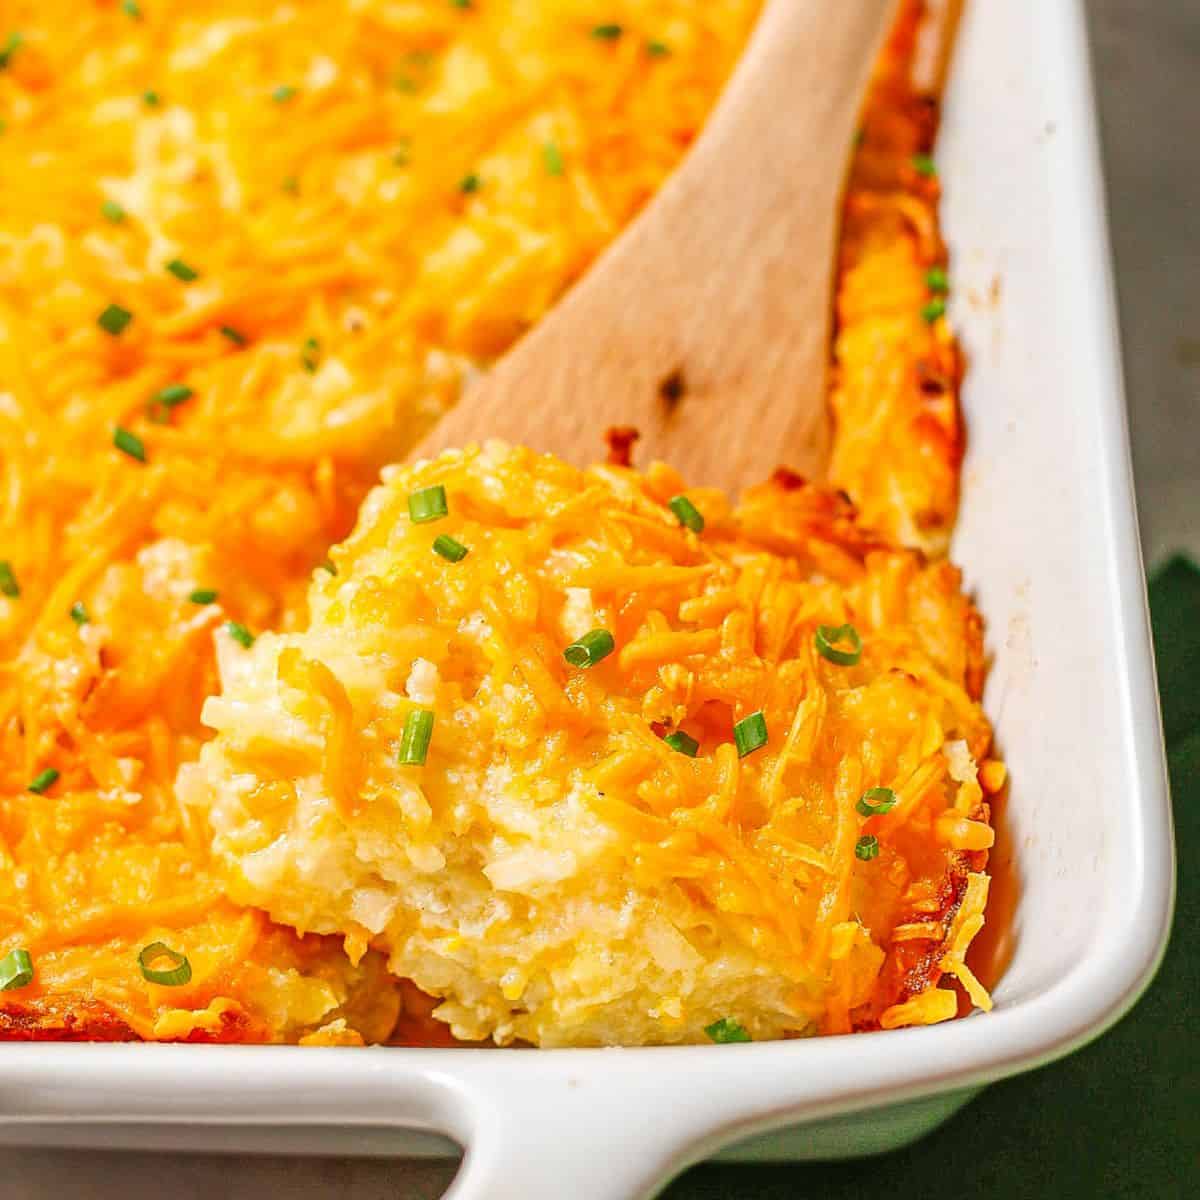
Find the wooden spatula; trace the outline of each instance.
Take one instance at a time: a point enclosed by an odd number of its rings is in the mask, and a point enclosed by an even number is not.
[[[416,450],[418,456],[495,437],[553,452],[581,466],[602,456],[605,429],[629,425],[639,430],[638,463],[660,458],[677,467],[689,481],[731,489],[761,480],[783,462],[813,479],[824,475],[829,438],[825,388],[834,250],[846,170],[866,81],[891,10],[892,0],[767,0],[749,45],[706,127],[683,163],[658,195],[552,311],[475,385]]]

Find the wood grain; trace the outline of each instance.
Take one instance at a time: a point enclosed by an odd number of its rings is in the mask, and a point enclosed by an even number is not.
[[[829,441],[825,388],[834,251],[847,164],[871,64],[888,22],[893,0],[768,0],[746,51],[699,140],[661,192],[544,320],[478,381],[415,451],[417,457],[492,437],[529,445],[583,465],[602,456],[604,430],[611,426],[635,426],[641,434],[636,461],[670,461],[691,481],[731,489],[763,479],[782,462],[813,479],[825,472]]]

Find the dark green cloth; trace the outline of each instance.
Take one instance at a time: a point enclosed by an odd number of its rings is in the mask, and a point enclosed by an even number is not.
[[[697,1167],[666,1190],[664,1200],[790,1200],[862,1197],[898,1200],[944,1196],[979,1198],[1127,1197],[1163,1199],[1200,1197],[1200,872],[1200,651],[1200,569],[1178,557],[1155,573],[1149,588],[1176,826],[1178,865],[1178,897],[1172,941],[1158,976],[1137,1008],[1098,1042],[1060,1063],[992,1087],[940,1129],[912,1147],[881,1157],[844,1163]]]

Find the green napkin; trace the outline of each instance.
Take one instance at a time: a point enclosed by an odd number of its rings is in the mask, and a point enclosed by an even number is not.
[[[1179,870],[1177,907],[1171,944],[1156,980],[1135,1010],[1098,1042],[1060,1063],[991,1087],[939,1130],[910,1148],[883,1156],[844,1163],[755,1166],[711,1165],[693,1169],[664,1192],[664,1200],[791,1200],[863,1197],[896,1200],[950,1196],[957,1198],[1132,1197],[1160,1200],[1200,1196],[1200,868],[1200,634],[1200,568],[1178,556],[1153,574],[1149,591],[1175,816]]]

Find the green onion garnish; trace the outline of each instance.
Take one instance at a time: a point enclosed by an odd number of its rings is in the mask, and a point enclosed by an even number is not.
[[[124,221],[126,217],[126,213],[121,205],[111,200],[105,200],[102,204],[100,210],[103,217],[113,224],[118,224]]]
[[[82,626],[90,622],[90,616],[84,603],[80,601],[76,601],[69,610],[69,616],[77,626]]]
[[[435,538],[432,547],[435,553],[450,562],[457,563],[466,557],[470,549],[448,535],[443,534]]]
[[[338,569],[331,559],[326,557],[318,566],[332,576],[338,576]]]
[[[745,1028],[733,1018],[725,1017],[705,1027],[704,1031],[711,1041],[718,1044],[743,1043],[751,1042],[752,1038]]]
[[[130,311],[114,303],[107,306],[98,316],[97,323],[103,330],[112,336],[119,336],[131,322],[133,315]]]
[[[194,390],[189,386],[177,383],[169,385],[161,389],[152,396],[150,403],[167,408],[173,408],[185,402],[194,396]]]
[[[944,293],[948,291],[948,277],[944,268],[940,266],[934,266],[927,271],[925,277],[926,286],[932,293]]]
[[[154,90],[147,90],[143,92],[142,97],[144,104],[149,107],[156,107],[160,104],[161,98],[158,92]]]
[[[10,33],[3,47],[0,51],[0,70],[4,70],[9,67],[13,55],[23,43],[24,39],[22,33],[15,32]]]
[[[132,19],[139,20],[142,18],[142,12],[135,0],[123,0],[121,7],[123,12]]]
[[[870,835],[865,835],[858,839],[855,846],[855,854],[858,859],[864,861],[869,861],[877,857],[880,851],[878,839]]]
[[[819,625],[816,631],[815,642],[817,651],[830,662],[845,666],[857,664],[861,656],[862,648],[862,640],[856,629],[850,623],[839,626]],[[838,649],[838,643],[849,643],[850,649]]]
[[[397,166],[407,166],[411,161],[411,143],[409,139],[401,139],[392,155],[392,163]]]
[[[734,739],[739,757],[745,757],[766,745],[768,741],[768,732],[764,714],[760,709],[734,724]]]
[[[301,355],[301,364],[308,373],[314,373],[319,365],[320,343],[315,337],[309,337],[304,342]]]
[[[459,190],[464,194],[473,194],[480,190],[482,183],[480,176],[476,173],[472,172],[467,175],[460,181]]]
[[[869,817],[884,814],[890,811],[897,802],[896,794],[892,789],[884,787],[876,787],[864,792],[856,804],[856,809],[861,815]]]
[[[615,639],[609,631],[604,629],[593,629],[563,649],[563,656],[567,663],[574,667],[589,668],[595,665],[611,654],[615,647]]]
[[[232,326],[222,324],[219,328],[219,333],[235,345],[240,346],[245,345],[247,340],[246,336]]]
[[[402,734],[398,762],[402,765],[421,765],[425,763],[434,725],[435,714],[431,711],[420,709],[410,712],[407,716]]]
[[[461,9],[470,9],[472,6],[472,0],[450,0],[451,6]]]
[[[653,57],[662,57],[670,55],[671,50],[668,44],[660,40],[654,39],[646,41],[646,53]]]
[[[921,176],[927,178],[934,177],[937,173],[936,165],[932,157],[926,154],[916,154],[910,159],[913,169]]]
[[[690,499],[683,495],[677,495],[670,500],[668,505],[681,524],[694,532],[699,533],[703,531],[705,527],[704,517],[695,506]]]
[[[936,297],[921,308],[921,315],[926,323],[931,324],[943,316],[946,311],[946,301],[940,297]]]
[[[414,524],[430,523],[448,515],[448,504],[444,486],[436,485],[411,492],[407,501],[410,518]]]
[[[166,270],[183,282],[192,282],[199,278],[199,273],[183,260],[176,258],[166,263]]]
[[[282,190],[288,194],[293,195],[298,195],[299,191],[299,182],[296,176],[292,175],[284,178],[281,185]]]
[[[544,166],[547,173],[552,176],[562,176],[565,170],[563,156],[557,144],[553,142],[548,142],[543,145],[542,154]]]
[[[144,947],[138,954],[138,962],[144,979],[155,984],[172,987],[186,985],[192,979],[192,968],[186,955],[172,949],[162,942],[154,942]],[[165,958],[171,965],[164,969],[154,968],[151,963]]]
[[[699,742],[682,730],[678,730],[666,735],[663,739],[664,743],[679,753],[692,758],[696,757],[699,749]]]
[[[6,560],[0,560],[0,593],[11,598],[16,598],[20,596],[20,587],[13,568],[10,562]]]
[[[611,41],[619,39],[623,33],[623,26],[618,23],[606,23],[595,26],[591,32],[592,37],[598,40],[606,40]]]
[[[191,603],[198,605],[209,605],[215,603],[218,597],[218,591],[214,589],[196,589],[191,592],[188,598]]]
[[[112,441],[115,448],[140,462],[146,462],[146,451],[142,439],[128,430],[119,426],[114,428]]]
[[[272,99],[278,104],[286,103],[296,95],[297,90],[294,86],[288,85],[279,85],[272,91]]]
[[[27,790],[38,795],[44,794],[60,777],[60,772],[51,766],[40,771],[27,786]]]
[[[234,621],[227,621],[224,627],[227,633],[244,648],[250,649],[255,640],[254,635],[243,625]]]
[[[0,991],[14,990],[26,986],[33,981],[34,973],[32,958],[26,949],[13,949],[0,960]]]

